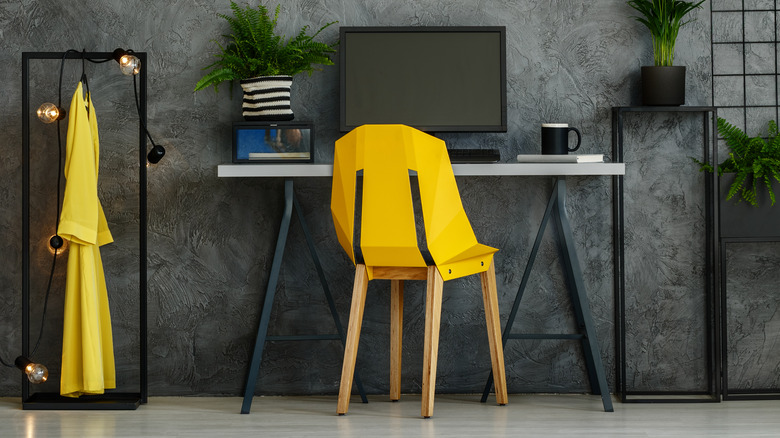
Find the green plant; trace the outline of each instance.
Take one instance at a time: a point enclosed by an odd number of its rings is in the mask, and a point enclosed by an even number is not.
[[[288,39],[275,33],[280,9],[280,4],[276,8],[272,18],[267,9],[262,3],[256,9],[249,6],[242,8],[231,0],[233,16],[218,14],[229,23],[232,33],[224,36],[228,41],[226,46],[214,40],[221,51],[215,55],[218,60],[203,69],[213,69],[201,78],[195,86],[195,92],[213,85],[216,92],[219,84],[226,81],[232,81],[260,76],[285,75],[293,76],[302,72],[310,73],[318,69],[313,65],[334,65],[329,55],[335,52],[335,46],[313,40],[324,30],[335,22],[327,23],[312,35],[307,34],[309,26],[304,26],[296,36]]]
[[[643,15],[634,17],[638,21],[643,24],[649,29],[652,36],[655,66],[673,66],[675,51],[675,44],[680,27],[691,21],[683,21],[683,17],[694,9],[699,8],[704,1],[692,2],[677,0],[630,0],[626,3]]]
[[[740,129],[730,124],[722,118],[718,118],[717,123],[718,132],[725,141],[730,150],[729,157],[718,166],[718,175],[721,176],[725,173],[735,173],[735,178],[726,197],[727,201],[739,192],[741,199],[757,207],[757,193],[760,184],[766,185],[772,206],[775,202],[775,195],[772,188],[772,178],[780,183],[780,137],[778,133],[778,127],[775,121],[768,121],[768,138],[756,137],[749,137]],[[700,166],[700,170],[714,172],[713,166],[694,159]]]

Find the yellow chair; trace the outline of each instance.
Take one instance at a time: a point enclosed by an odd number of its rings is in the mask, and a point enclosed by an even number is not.
[[[339,242],[356,265],[356,269],[337,411],[339,415],[347,414],[368,283],[372,279],[391,279],[391,344],[390,399],[400,399],[401,348],[404,280],[427,280],[422,398],[422,416],[428,418],[433,412],[443,281],[480,273],[497,401],[501,406],[508,402],[493,258],[496,249],[478,243],[464,210],[444,142],[420,131],[404,125],[365,125],[355,129],[336,142],[334,161],[331,210]],[[427,247],[421,251],[416,231],[410,176],[410,171],[416,171]],[[357,172],[363,170],[362,199],[356,200]],[[360,230],[355,230],[356,201],[362,201]]]

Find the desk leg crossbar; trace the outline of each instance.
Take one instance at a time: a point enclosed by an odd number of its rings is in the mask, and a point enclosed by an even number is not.
[[[605,370],[601,356],[594,325],[578,259],[574,245],[572,230],[565,210],[566,188],[566,181],[564,177],[558,177],[549,200],[512,308],[503,333],[502,341],[504,347],[509,339],[558,339],[581,340],[592,393],[601,396],[605,412],[613,412],[613,407],[607,383]],[[513,334],[511,330],[532,269],[548,222],[551,217],[554,217],[559,236],[565,274],[570,291],[570,296],[580,334]],[[485,402],[493,385],[493,376],[491,372],[486,385],[481,401]]]
[[[244,395],[241,414],[249,414],[259,373],[265,341],[339,340],[345,346],[346,334],[341,323],[333,298],[329,290],[321,264],[317,255],[312,237],[297,200],[293,193],[293,179],[285,179],[285,202],[284,211],[280,228],[263,306]],[[283,256],[292,216],[293,209],[295,209],[312,257],[337,330],[337,334],[311,335],[286,335],[268,336],[267,332],[274,300]],[[355,371],[355,382],[363,402],[367,404],[367,398],[357,371]]]

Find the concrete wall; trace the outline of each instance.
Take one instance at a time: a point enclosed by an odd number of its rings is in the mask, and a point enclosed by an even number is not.
[[[191,92],[216,47],[211,41],[228,30],[217,14],[229,12],[229,3],[202,0],[55,2],[22,1],[0,4],[0,81],[5,104],[0,107],[0,130],[5,160],[0,161],[0,228],[4,247],[0,281],[0,355],[11,360],[21,349],[21,53],[27,51],[111,51],[118,46],[148,53],[148,127],[154,139],[168,150],[163,162],[149,168],[149,383],[151,395],[238,395],[243,389],[281,214],[281,179],[217,179],[216,165],[230,161],[231,122],[241,120],[239,90]],[[568,122],[583,131],[582,153],[611,153],[610,107],[639,104],[639,67],[653,62],[649,37],[622,0],[379,1],[283,0],[279,29],[289,36],[305,25],[316,27],[336,19],[340,25],[506,25],[509,129],[506,134],[450,134],[442,137],[454,147],[499,147],[505,162],[539,149],[539,124],[547,121]],[[629,383],[640,389],[706,389],[703,302],[703,179],[688,157],[699,153],[700,123],[688,116],[634,115],[627,120],[627,285],[635,294],[629,303]],[[137,118],[133,106],[132,81],[110,64],[86,65],[101,129],[101,195],[116,242],[103,252],[111,300],[119,386],[130,391],[138,382]],[[481,242],[500,248],[496,261],[502,319],[509,313],[551,186],[549,178],[459,178],[463,202]],[[611,388],[615,385],[611,180],[606,177],[569,178],[569,210]],[[437,387],[440,392],[480,392],[490,367],[477,277],[446,283]],[[32,339],[36,337],[52,257],[43,243],[54,230],[57,153],[55,127],[31,122]],[[337,393],[343,348],[336,342],[267,343],[257,394]],[[271,334],[328,333],[334,328],[300,229],[293,220],[271,326]],[[562,341],[511,341],[505,352],[510,392],[588,392],[589,386],[579,345]],[[553,231],[548,231],[515,326],[521,332],[572,331],[574,326]],[[347,322],[353,270],[334,237],[329,210],[329,180],[302,177],[294,182],[343,321]],[[297,76],[292,98],[297,120],[311,120],[316,126],[316,162],[331,162],[338,131],[338,71],[336,65],[310,76]],[[389,284],[378,280],[370,285],[357,366],[370,393],[388,392]],[[711,105],[710,6],[706,5],[680,34],[676,63],[688,66],[688,105]],[[423,284],[407,286],[403,392],[419,392],[423,322]],[[54,377],[48,389],[56,390],[61,338],[64,256],[58,261],[41,344],[35,358],[48,363]],[[31,73],[31,107],[56,98],[58,61],[35,61]],[[66,62],[62,101],[68,103],[83,66],[77,61]],[[19,373],[0,370],[0,395],[19,395]],[[336,25],[323,32],[324,39],[336,40],[338,33]],[[760,247],[759,251],[776,259],[776,248]],[[761,375],[763,363],[744,365]]]

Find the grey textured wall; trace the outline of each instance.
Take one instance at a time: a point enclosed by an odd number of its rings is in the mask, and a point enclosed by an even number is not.
[[[149,169],[149,380],[151,395],[238,395],[243,387],[279,222],[282,180],[217,179],[216,165],[230,161],[230,125],[240,119],[239,94],[191,91],[215,48],[210,40],[226,32],[225,22],[215,15],[228,12],[228,1],[174,0],[166,2],[113,0],[42,2],[0,2],[0,79],[5,105],[0,106],[4,159],[0,163],[0,228],[5,249],[0,276],[0,355],[12,359],[20,349],[21,227],[21,53],[25,51],[110,51],[119,46],[149,53],[149,130],[168,151],[164,161]],[[567,122],[583,130],[583,153],[610,153],[610,107],[638,104],[638,69],[652,60],[649,38],[622,0],[377,1],[283,0],[280,29],[289,35],[308,23],[314,27],[336,20],[342,25],[503,25],[507,26],[509,133],[444,136],[454,146],[498,147],[505,160],[538,150],[540,122]],[[701,178],[687,158],[701,135],[685,117],[636,117],[629,121],[627,199],[629,284],[646,294],[631,304],[632,384],[648,389],[702,388],[701,306]],[[101,127],[101,196],[117,242],[103,252],[112,303],[120,388],[137,386],[137,229],[135,158],[136,115],[132,109],[132,84],[109,64],[87,66]],[[508,314],[551,186],[548,178],[461,178],[457,182],[480,241],[501,249],[496,259],[502,318]],[[570,178],[568,206],[610,382],[614,389],[614,347],[610,179]],[[446,283],[437,387],[442,392],[480,392],[490,366],[477,277]],[[257,394],[336,393],[342,352],[338,342],[268,343]],[[510,392],[587,392],[589,388],[579,345],[554,341],[512,341],[505,351]],[[301,233],[294,220],[282,271],[271,333],[332,332],[332,324]],[[53,231],[53,184],[57,161],[55,128],[34,125],[32,213],[33,333],[35,337],[51,257],[41,242]],[[528,332],[572,330],[574,325],[553,233],[545,240],[515,329]],[[343,320],[347,321],[353,269],[336,242],[328,209],[330,184],[326,179],[296,179],[297,190]],[[337,131],[337,66],[311,76],[297,76],[292,98],[296,119],[314,121],[317,131],[316,162],[330,162]],[[389,312],[387,282],[374,281],[369,288],[358,367],[368,392],[387,393]],[[676,62],[688,66],[688,105],[708,105],[711,101],[709,8],[697,11],[698,20],[681,31]],[[412,284],[406,295],[403,391],[419,392],[423,318],[423,285]],[[38,358],[49,364],[55,377],[58,369],[64,271],[58,268]],[[33,68],[31,106],[56,97],[56,63],[40,63]],[[0,395],[19,394],[18,373],[0,370]],[[63,101],[68,101],[80,73],[80,62],[67,62]],[[324,33],[325,39],[337,39],[335,26]]]

